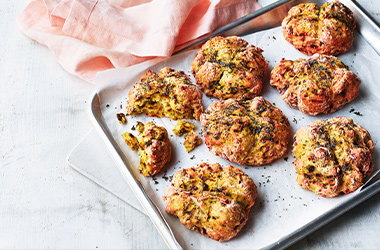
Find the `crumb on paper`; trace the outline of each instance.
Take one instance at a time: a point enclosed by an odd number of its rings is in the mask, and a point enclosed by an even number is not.
[[[144,130],[144,124],[142,122],[138,121],[135,127],[136,128],[138,132],[142,133]]]
[[[136,137],[132,134],[128,132],[124,133],[123,132],[122,136],[125,142],[131,149],[131,150],[136,151],[139,147],[139,143]]]
[[[118,120],[120,124],[126,124],[127,122],[127,121],[126,117],[124,113],[119,113],[117,114],[116,115]]]
[[[202,139],[193,131],[192,131],[185,135],[185,137],[184,146],[187,152],[191,152],[193,150],[198,146],[202,144]]]
[[[174,134],[178,135],[176,136],[181,136],[185,134],[195,130],[195,125],[193,123],[185,121],[186,120],[179,120],[176,124],[173,130]]]

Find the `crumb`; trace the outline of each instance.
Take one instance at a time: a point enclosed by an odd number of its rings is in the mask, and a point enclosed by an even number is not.
[[[128,132],[124,133],[123,132],[122,136],[125,142],[131,149],[131,150],[136,151],[139,147],[139,143],[136,137],[132,134]]]
[[[144,124],[142,122],[138,121],[136,125],[137,131],[139,131],[141,134],[143,130],[144,132]]]
[[[193,150],[198,146],[202,144],[202,139],[193,131],[192,131],[185,135],[185,137],[184,146],[187,152],[191,152]]]
[[[173,130],[174,134],[178,135],[176,136],[181,136],[195,130],[195,125],[193,123],[185,121],[186,120],[179,120],[176,124]]]
[[[108,104],[106,104],[106,107],[109,108],[111,106]]]
[[[288,161],[288,157],[285,157],[284,160],[287,161]]]
[[[159,182],[158,182],[156,177],[152,177],[152,181],[153,180],[155,185],[159,184]]]
[[[117,114],[116,115],[118,120],[120,124],[126,124],[127,122],[127,121],[126,117],[124,113],[119,113]]]

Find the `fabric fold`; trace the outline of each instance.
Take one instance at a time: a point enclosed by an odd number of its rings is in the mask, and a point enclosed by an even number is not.
[[[157,57],[167,57],[171,55],[177,45],[188,42],[212,31],[219,27],[256,10],[259,6],[255,0],[183,0],[179,1],[167,0],[77,0],[32,0],[18,18],[18,24],[21,31],[30,38],[48,47],[66,71],[83,79],[91,82],[97,72],[116,67],[127,67]]]

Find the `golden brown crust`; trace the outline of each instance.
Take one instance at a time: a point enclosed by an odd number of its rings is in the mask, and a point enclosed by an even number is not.
[[[122,135],[126,143],[133,151],[138,149],[140,157],[140,162],[138,168],[140,172],[145,176],[153,176],[161,171],[162,168],[170,161],[171,157],[171,144],[168,135],[167,131],[164,127],[156,126],[153,122],[149,122],[144,125],[140,121],[137,126],[137,128],[140,133],[138,139],[128,132],[123,134]]]
[[[276,108],[262,97],[257,97],[251,100],[241,100],[231,99],[215,102],[209,106],[201,118],[202,129],[205,143],[211,152],[223,158],[232,162],[244,165],[262,165],[267,164],[281,157],[286,153],[290,135],[290,126],[288,120],[280,109]]]
[[[344,5],[338,1],[334,1],[323,4],[321,7],[313,3],[300,4],[290,9],[287,16],[282,23],[283,33],[286,40],[293,44],[293,46],[303,53],[308,55],[312,55],[316,53],[330,55],[337,55],[346,52],[351,47],[354,37],[355,21],[352,11]]]
[[[250,209],[254,204],[257,194],[257,189],[252,179],[241,170],[233,166],[220,167],[220,164],[214,164],[202,163],[195,167],[181,170],[176,173],[173,177],[172,184],[164,198],[166,204],[165,209],[168,213],[172,214],[178,217],[183,224],[189,229],[194,230],[211,238],[218,241],[225,241],[235,237],[240,230],[246,223]]]
[[[198,86],[193,85],[188,75],[181,71],[177,71],[167,67],[160,70],[158,74],[150,70],[145,73],[129,92],[129,97],[126,109],[127,109],[127,114],[132,115],[144,113],[149,116],[162,117],[168,117],[174,120],[181,119],[194,119],[199,120],[199,116],[204,110],[202,102],[202,93]]]
[[[281,60],[278,65],[274,67],[271,73],[271,85],[276,87],[284,101],[293,108],[297,108],[301,111],[307,114],[312,115],[331,113],[341,108],[346,104],[354,99],[358,96],[359,92],[360,79],[342,62],[337,57],[321,55],[316,54],[308,59],[299,59],[294,61],[290,60]]]
[[[243,97],[247,98],[251,98],[260,94],[262,87],[262,79],[268,67],[268,64],[262,54],[262,49],[251,45],[241,38],[234,36],[229,37],[216,37],[212,38],[205,43],[198,52],[192,64],[192,72],[197,82],[206,95],[222,99]]]
[[[333,197],[342,193],[346,194],[354,191],[362,185],[364,181],[372,172],[373,168],[372,157],[374,150],[374,144],[368,131],[359,125],[354,123],[352,119],[343,117],[337,117],[326,120],[317,120],[312,124],[304,128],[299,129],[294,136],[293,154],[295,158],[294,164],[298,175],[297,181],[303,188],[325,197]]]

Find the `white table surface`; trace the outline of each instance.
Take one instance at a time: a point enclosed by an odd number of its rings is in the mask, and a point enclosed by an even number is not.
[[[161,249],[167,247],[147,217],[72,170],[65,161],[66,156],[77,142],[91,127],[86,111],[90,95],[95,87],[68,74],[60,67],[47,49],[23,36],[16,28],[15,19],[25,5],[27,1],[0,0],[0,32],[1,36],[0,57],[0,249],[8,248],[98,249]],[[327,249],[380,248],[380,193],[296,244],[293,248]],[[379,23],[380,21],[380,2],[376,0],[358,0]],[[264,5],[274,0],[259,1]]]

